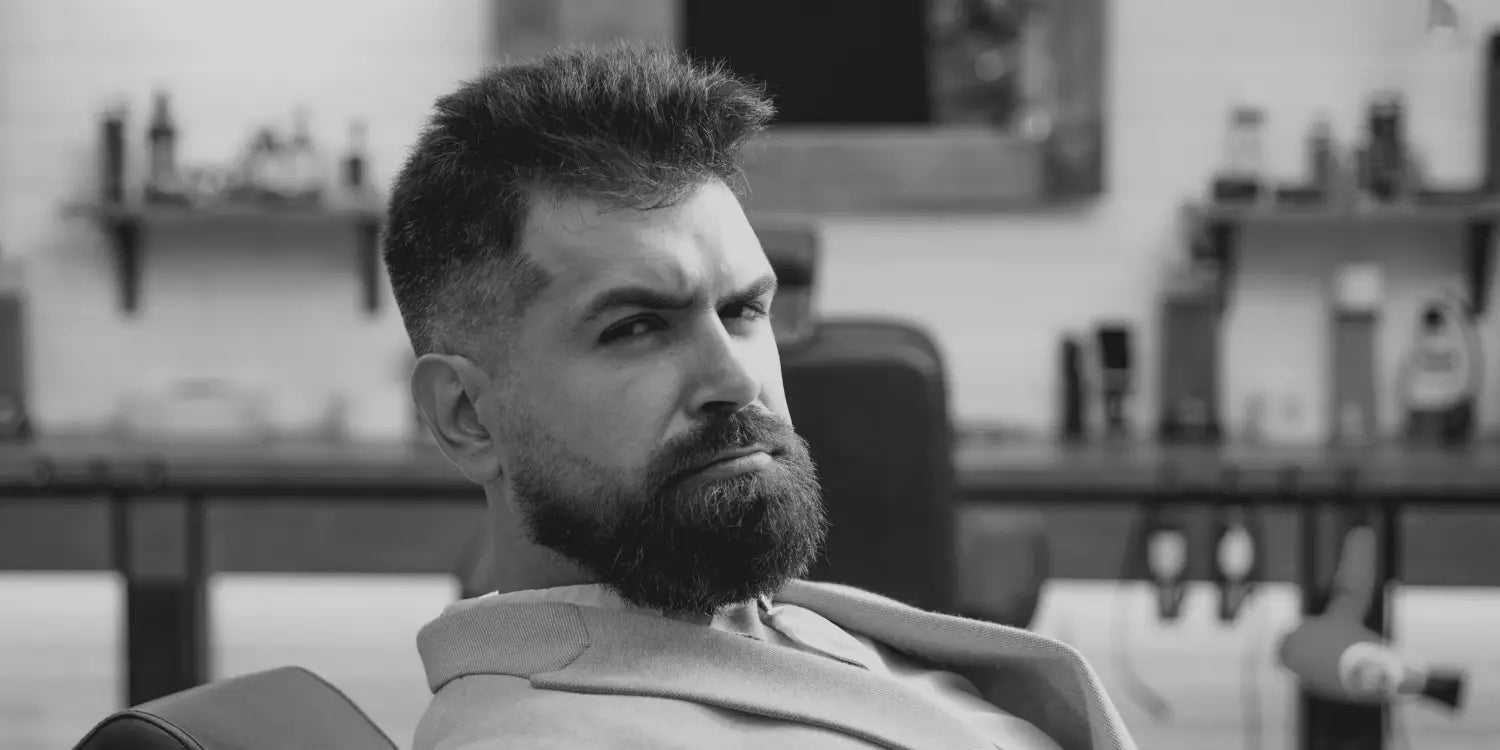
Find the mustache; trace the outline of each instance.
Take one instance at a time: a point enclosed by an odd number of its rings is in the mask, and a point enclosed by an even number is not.
[[[765,447],[774,455],[785,454],[799,444],[799,439],[790,422],[765,411],[744,409],[702,422],[689,432],[672,440],[661,452],[661,458],[652,472],[654,486],[661,486],[705,463],[724,452],[757,444]]]

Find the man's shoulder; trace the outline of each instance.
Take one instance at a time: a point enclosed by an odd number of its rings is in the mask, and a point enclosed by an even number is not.
[[[848,750],[870,746],[865,740],[813,723],[788,720],[677,696],[612,692],[589,693],[534,687],[524,678],[496,675],[473,675],[453,680],[436,693],[416,732],[414,750],[696,750],[700,748],[786,747]]]
[[[418,727],[414,744],[415,750],[509,750],[529,747],[562,748],[572,739],[558,732],[557,714],[566,709],[558,700],[539,700],[541,695],[525,678],[503,675],[471,675],[450,681],[435,693]]]
[[[612,703],[617,696],[541,689],[534,687],[528,678],[498,674],[474,674],[452,680],[433,695],[424,720],[439,724],[467,725],[479,720],[500,724],[512,729],[522,729],[534,726],[550,726],[558,717],[576,717],[579,710],[586,709],[597,712],[597,704]]]
[[[463,677],[450,682],[435,694],[418,727],[415,750],[504,750],[607,747],[614,748],[649,748],[662,746],[657,721],[672,709],[647,696],[571,692],[534,688],[526,678],[486,674]]]

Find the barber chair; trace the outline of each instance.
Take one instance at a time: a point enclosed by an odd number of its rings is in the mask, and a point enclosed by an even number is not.
[[[761,222],[755,229],[782,285],[773,315],[781,355],[784,385],[792,417],[818,466],[831,527],[824,553],[808,577],[861,587],[922,608],[1024,627],[1034,619],[1050,555],[1044,531],[1035,519],[1006,509],[959,507],[952,457],[954,444],[943,359],[931,335],[906,321],[876,318],[819,320],[813,312],[820,249],[816,228],[804,222]]]
[[[1046,576],[1048,552],[1044,530],[1024,516],[985,508],[967,509],[959,505],[952,458],[954,442],[947,402],[947,384],[942,360],[932,339],[921,329],[902,321],[873,319],[833,319],[819,321],[805,342],[782,347],[783,378],[790,411],[818,466],[831,527],[824,554],[808,577],[842,583],[879,593],[917,607],[1022,627],[1032,622]]]
[[[951,431],[947,410],[946,384],[942,363],[929,339],[915,328],[894,320],[820,320],[807,340],[782,347],[782,370],[788,405],[799,433],[807,440],[819,472],[831,528],[823,554],[808,577],[867,589],[924,609],[955,613],[958,563],[954,541],[955,503]]]
[[[96,725],[73,750],[396,750],[395,744],[337,688],[309,671],[296,667],[284,667],[218,681],[167,696],[113,714]]]

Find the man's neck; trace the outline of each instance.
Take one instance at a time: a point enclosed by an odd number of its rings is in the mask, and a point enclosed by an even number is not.
[[[768,629],[764,622],[761,603],[757,598],[748,602],[723,608],[712,620],[710,626],[720,630],[746,635],[762,641],[769,640]]]

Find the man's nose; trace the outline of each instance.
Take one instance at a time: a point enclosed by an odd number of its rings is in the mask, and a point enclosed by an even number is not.
[[[707,337],[698,354],[699,376],[691,407],[696,416],[721,416],[727,413],[734,413],[750,405],[760,396],[761,382],[750,362],[747,350],[749,343],[737,340],[719,325],[712,335]]]

